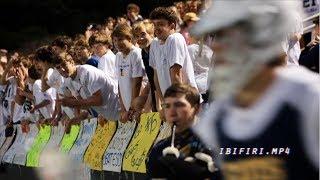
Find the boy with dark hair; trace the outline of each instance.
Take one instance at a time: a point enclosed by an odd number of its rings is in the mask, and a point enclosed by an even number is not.
[[[140,9],[139,6],[133,3],[129,3],[131,4],[128,4],[127,9],[127,16],[131,24],[132,25],[137,22],[140,21],[144,20],[143,19],[142,16],[138,13],[140,13]]]
[[[72,46],[73,42],[72,38],[71,38],[67,36],[58,36],[51,44],[52,47],[61,49],[62,50],[67,50]]]
[[[41,89],[43,92],[50,88],[50,87],[48,84],[48,72],[54,71],[53,72],[51,75],[55,76],[55,78],[61,78],[61,76],[57,71],[53,69],[55,62],[56,61],[58,52],[62,51],[63,50],[59,48],[55,48],[52,46],[45,46],[38,48],[35,54],[35,58],[37,62],[41,67],[42,65],[42,71],[43,69],[41,80]]]
[[[36,51],[35,55],[35,59],[39,62],[45,62],[45,63],[50,65],[54,64],[56,54],[55,53],[56,50],[50,46],[43,46],[39,48]]]
[[[82,65],[80,64],[85,64],[88,60],[90,56],[90,54],[89,50],[87,46],[79,45],[69,50],[70,55],[72,56],[76,63],[77,64]]]
[[[200,96],[197,90],[189,85],[179,84],[174,84],[166,90],[164,97],[164,103],[162,104],[167,122],[174,125],[172,137],[169,137],[157,143],[151,151],[147,165],[148,173],[150,177],[155,178],[180,179],[200,179],[211,178],[215,176],[215,171],[214,163],[212,159],[212,152],[204,146],[204,145],[195,134],[191,131],[191,127],[196,123],[196,115],[198,114],[200,106]]]
[[[158,39],[153,41],[150,46],[150,66],[152,66],[156,72],[154,76],[155,85],[161,100],[163,100],[163,96],[165,91],[171,84],[178,83],[184,83],[189,84],[193,87],[197,88],[194,76],[194,72],[193,67],[188,51],[186,43],[184,37],[180,33],[176,33],[175,31],[177,23],[177,18],[176,13],[168,8],[160,7],[152,11],[149,18],[153,21],[155,28],[155,35]]]
[[[111,37],[106,35],[102,33],[97,33],[93,35],[92,35],[89,40],[89,44],[92,49],[93,55],[90,57],[98,60],[98,69],[99,69],[106,73],[109,73],[111,77],[115,78],[116,77],[115,72],[115,55],[111,50],[112,45],[112,41]]]
[[[89,65],[80,65],[76,66],[72,58],[68,53],[62,52],[57,56],[56,63],[56,68],[62,76],[66,78],[70,77],[72,82],[73,81],[81,86],[77,89],[82,99],[67,97],[60,99],[59,102],[61,105],[66,106],[73,108],[85,109],[92,108],[98,113],[102,115],[105,119],[110,120],[118,120],[119,116],[119,111],[120,107],[119,103],[118,88],[117,82],[114,79],[104,72]],[[87,117],[82,117],[84,118],[78,120],[83,120]]]
[[[39,67],[33,65],[29,68],[28,72],[29,76],[28,81],[29,79],[29,83],[33,84],[31,89],[32,91],[34,104],[29,111],[33,114],[36,119],[33,120],[40,120],[36,122],[38,122],[41,124],[43,123],[45,119],[47,119],[51,118],[54,111],[56,96],[56,90],[55,88],[51,88],[49,87],[46,91],[42,91],[42,86],[41,73],[43,67],[39,66]]]

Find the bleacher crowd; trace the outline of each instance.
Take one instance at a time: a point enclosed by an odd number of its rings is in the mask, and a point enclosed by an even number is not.
[[[209,15],[214,14],[210,11],[211,1],[189,0],[184,2],[176,2],[172,6],[155,8],[148,17],[142,17],[139,12],[141,8],[135,4],[128,4],[125,15],[118,17],[108,17],[103,24],[89,24],[83,34],[78,34],[73,37],[59,36],[52,42],[36,49],[30,54],[22,54],[1,49],[0,72],[0,125],[5,125],[9,135],[13,124],[20,124],[23,132],[28,132],[28,125],[35,122],[39,128],[45,125],[57,126],[58,123],[63,122],[67,134],[70,130],[71,126],[91,117],[97,117],[99,124],[104,124],[108,121],[119,121],[123,123],[130,121],[138,121],[141,113],[154,112],[159,112],[161,119],[175,125],[177,129],[177,133],[181,133],[179,150],[183,147],[194,148],[195,151],[202,151],[204,156],[208,154],[213,157],[190,129],[196,121],[197,114],[201,117],[209,117],[212,102],[219,102],[220,94],[228,94],[228,87],[233,96],[240,86],[215,86],[215,81],[220,74],[211,73],[220,62],[222,49],[226,47],[233,49],[230,54],[222,57],[240,59],[240,65],[251,67],[252,64],[245,64],[250,57],[236,52],[237,48],[243,45],[240,49],[246,52],[259,52],[258,58],[265,59],[261,50],[257,48],[251,51],[251,46],[264,47],[266,53],[270,49],[258,40],[264,36],[256,37],[241,28],[253,28],[239,23],[239,32],[246,32],[249,36],[238,36],[231,34],[229,39],[220,39],[225,35],[221,31],[198,33],[196,24]],[[313,21],[316,25],[313,29],[311,42],[300,45],[301,38],[303,34],[303,26],[297,15],[297,20],[292,26],[291,32],[279,44],[278,50],[283,58],[275,58],[267,63],[273,68],[296,68],[292,66],[304,66],[319,74],[319,21],[318,17]],[[148,165],[150,177],[158,177],[170,171],[157,164],[158,158],[163,153],[176,155],[175,149],[165,149],[171,145],[169,141],[163,141],[151,151]],[[218,177],[212,167],[212,160],[207,160],[209,172],[192,167],[196,174],[202,175],[193,177]],[[235,124],[231,119],[241,118],[244,122],[247,118],[242,111],[232,107],[230,111],[221,111],[221,113],[231,113],[226,119]],[[186,165],[181,162],[177,163],[169,158],[164,160],[176,168],[174,172],[185,172]],[[246,106],[254,97],[242,92],[241,97],[236,98],[239,104]],[[219,139],[221,145],[230,146],[235,141],[231,140],[228,133]],[[244,81],[240,77],[243,72],[234,68],[233,76],[238,84]],[[227,129],[227,125],[215,124],[219,127],[217,132]],[[251,147],[247,144],[236,141],[237,147]],[[206,139],[206,135],[198,128],[194,131]],[[259,85],[255,95],[259,96],[264,89]],[[267,113],[257,104],[253,105],[257,105],[256,112]],[[218,46],[215,42],[228,44],[224,47]],[[268,85],[269,77],[261,81]],[[254,131],[244,127],[242,131]],[[203,115],[204,110],[209,108],[209,112]],[[179,121],[177,117],[190,120]],[[246,43],[250,46],[248,51],[245,47]],[[191,146],[196,142],[200,143],[195,147]],[[229,78],[219,80],[229,82]],[[206,124],[198,126],[205,129]],[[239,138],[247,135],[238,134]],[[213,2],[213,6],[220,1]],[[303,90],[299,93],[308,93]],[[183,178],[184,176],[171,176]],[[177,112],[171,109],[177,108]],[[190,155],[186,153],[184,158]]]

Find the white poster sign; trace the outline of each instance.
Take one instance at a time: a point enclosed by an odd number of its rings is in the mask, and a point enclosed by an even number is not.
[[[166,122],[164,122],[160,127],[160,131],[154,143],[155,146],[159,141],[160,141],[166,138],[171,136],[171,134],[172,128],[170,124]]]
[[[117,130],[108,147],[105,154],[104,153],[103,164],[103,170],[118,172],[121,172],[122,161],[124,153],[133,135],[135,128],[136,124],[135,120],[131,122],[129,121],[124,124],[125,123],[118,122],[118,126]]]
[[[25,140],[26,136],[26,134],[22,133],[22,130],[20,125],[15,125],[16,133],[16,137],[14,142],[13,143],[4,155],[2,161],[2,162],[11,163],[12,163],[13,160],[16,153],[16,152],[20,152],[18,151],[23,148],[23,144]]]
[[[38,133],[38,129],[35,124],[29,124],[30,129],[26,136],[25,140],[21,149],[17,152],[16,153],[12,163],[15,164],[21,165],[25,165],[26,161],[26,157],[28,152],[31,148],[36,137]]]
[[[85,153],[86,149],[89,145],[91,141],[93,135],[96,129],[97,125],[97,118],[93,118],[89,120],[91,121],[86,120],[82,123],[80,131],[77,139],[74,144],[72,148],[69,152],[69,155],[74,161],[81,162],[83,161],[83,157]]]

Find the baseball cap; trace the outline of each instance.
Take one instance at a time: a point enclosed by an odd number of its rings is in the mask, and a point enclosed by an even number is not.
[[[223,0],[214,1],[209,9],[201,16],[201,20],[196,23],[191,30],[191,33],[196,36],[202,35],[208,33],[217,31],[235,24],[239,22],[248,20],[252,19],[252,20],[256,19],[263,24],[269,23],[267,18],[264,18],[263,15],[269,13],[269,19],[272,19],[272,14],[274,18],[275,17],[280,17],[283,22],[284,29],[293,25],[290,17],[293,12],[297,10],[295,8],[299,2],[293,1],[271,0],[266,1],[264,0],[243,0],[239,1]],[[282,20],[288,17],[288,21]],[[271,27],[273,24],[270,22]],[[258,19],[263,17],[261,20]]]
[[[250,15],[249,14],[247,10],[248,4],[253,1],[242,1],[218,0],[220,1],[215,1],[213,2],[211,7],[206,11],[206,13],[201,16],[201,21],[198,21],[195,25],[193,29],[192,27],[191,33],[197,36],[200,35],[211,32],[213,32],[224,27],[226,27],[236,22],[246,18]]]

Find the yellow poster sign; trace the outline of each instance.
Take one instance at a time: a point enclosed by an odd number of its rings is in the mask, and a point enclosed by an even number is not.
[[[26,166],[31,167],[38,167],[39,165],[39,158],[42,151],[49,140],[50,139],[51,131],[51,127],[47,125],[45,126],[40,128],[39,132],[30,150],[27,155],[27,161]]]
[[[125,153],[123,161],[123,170],[128,171],[143,173],[147,172],[146,171],[146,168],[145,161],[147,157],[149,151],[160,130],[161,120],[159,114],[160,113],[156,113],[152,112],[154,113],[146,113],[141,115],[141,119],[139,124],[131,141]]]
[[[64,135],[60,145],[60,151],[64,153],[68,153],[72,147],[78,136],[80,129],[80,125],[75,125],[71,126],[71,129],[69,134],[66,134]]]
[[[92,140],[89,146],[88,147],[86,152],[84,156],[84,161],[91,169],[98,170],[102,170],[102,162],[103,156],[116,130],[116,121],[109,121],[103,126],[102,127],[99,123],[97,127],[97,128],[92,138]]]

